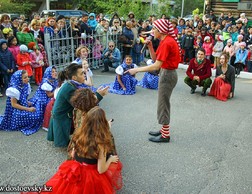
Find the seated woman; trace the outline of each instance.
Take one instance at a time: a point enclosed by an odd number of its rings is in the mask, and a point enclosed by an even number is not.
[[[44,73],[44,75],[42,81],[33,97],[30,100],[30,102],[35,103],[36,101],[40,101],[44,108],[44,110],[46,106],[54,95],[54,91],[56,88],[58,84],[57,77],[57,72],[55,67],[53,66],[49,66]],[[44,115],[44,111],[43,109],[43,113]]]
[[[123,95],[132,95],[136,93],[136,85],[138,81],[137,80],[134,76],[128,73],[125,74],[124,72],[130,69],[138,67],[136,65],[132,63],[132,58],[130,55],[126,55],[124,62],[121,65],[117,67],[115,71],[117,74],[117,75],[114,82],[110,84],[109,92],[112,93]]]
[[[58,73],[58,79],[57,77],[58,84],[56,89],[54,90],[53,97],[47,105],[45,109],[44,118],[43,124],[42,127],[45,131],[48,131],[49,124],[51,116],[51,112],[56,98],[57,96],[57,94],[61,86],[64,82],[66,79],[66,70],[64,70]]]
[[[121,175],[122,165],[117,155],[113,154],[110,154],[113,147],[113,142],[109,125],[104,110],[96,106],[89,111],[88,111],[84,118],[82,127],[78,128],[75,132],[69,145],[71,148],[69,151],[72,158],[71,160],[67,160],[61,164],[58,170],[46,184],[46,186],[50,186],[54,194],[78,194],[82,193],[93,194],[111,194],[122,188],[122,177]],[[40,193],[48,193],[43,191]]]
[[[226,54],[222,54],[220,57],[220,64],[221,65],[217,66],[216,73],[216,77],[214,81],[210,90],[209,96],[213,96],[217,99],[223,101],[227,101],[228,98],[232,98],[234,97],[235,79],[235,71],[234,67],[228,64],[229,59],[227,55]]]
[[[29,83],[29,79],[27,71],[23,70],[18,70],[12,75],[9,87],[6,91],[7,100],[6,103],[6,107],[4,115],[0,117],[0,129],[8,131],[20,131],[26,135],[30,135],[38,131],[43,121],[42,107],[40,103],[36,103],[32,104],[32,103],[28,101],[28,97],[31,91],[31,88]]]
[[[145,72],[144,76],[143,77],[138,83],[137,85],[143,87],[141,88],[154,89],[158,89],[159,75],[158,77],[159,71],[154,71],[152,72]],[[147,65],[150,65],[154,63],[150,58],[147,62]]]

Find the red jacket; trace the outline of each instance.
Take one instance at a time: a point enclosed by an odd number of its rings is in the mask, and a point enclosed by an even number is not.
[[[210,78],[212,74],[211,69],[211,61],[207,59],[203,59],[205,60],[199,65],[197,62],[196,58],[192,58],[194,59],[191,59],[188,67],[186,72],[187,76],[191,79],[193,79],[194,76],[199,76],[200,80],[201,81],[207,78]]]
[[[31,66],[32,62],[32,61],[28,53],[19,53],[17,56],[17,60],[18,70],[26,70],[28,74],[28,76],[32,76],[33,74]],[[30,62],[30,64],[25,64],[27,65],[22,64],[25,62]]]

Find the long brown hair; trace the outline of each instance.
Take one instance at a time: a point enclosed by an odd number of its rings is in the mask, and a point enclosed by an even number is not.
[[[109,151],[113,149],[112,137],[111,134],[110,129],[104,110],[97,106],[96,106],[90,110],[85,116],[82,127],[77,129],[76,130],[73,135],[72,139],[68,147],[72,147],[74,144],[75,152],[79,157],[82,157],[94,159],[98,159],[98,158],[101,146],[104,150],[104,154],[108,153]]]
[[[70,101],[73,107],[78,109],[86,113],[87,112],[92,108],[96,106],[97,104],[97,97],[96,99],[95,95],[90,89],[86,88],[80,88],[75,91],[73,96],[71,97]]]

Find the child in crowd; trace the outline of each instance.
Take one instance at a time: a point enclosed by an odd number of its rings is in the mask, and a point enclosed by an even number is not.
[[[227,45],[224,47],[223,52],[224,53],[226,53],[228,55],[229,59],[229,64],[233,66],[234,66],[235,55],[234,50],[234,46],[232,44],[232,39],[228,39],[227,41]]]
[[[32,61],[29,54],[28,53],[28,47],[25,45],[20,45],[20,52],[17,56],[17,60],[18,70],[26,70],[28,74],[29,77],[32,77],[33,74],[31,66],[32,65]]]
[[[133,63],[134,63],[139,66],[141,62],[143,62],[144,59],[142,51],[143,45],[140,41],[140,38],[137,38],[132,50]]]
[[[187,32],[186,34],[183,38],[182,41],[182,45],[181,43],[183,50],[184,48],[185,53],[184,51],[184,63],[187,64],[187,60],[190,61],[194,56],[194,49],[193,51],[194,43],[194,36],[192,34],[192,30],[190,27],[188,30],[187,28]]]
[[[28,48],[31,50],[30,55],[32,62],[32,66],[34,70],[35,83],[39,86],[42,80],[43,73],[42,68],[44,66],[43,57],[42,53],[41,53],[37,47],[35,42],[31,42],[28,44]]]
[[[102,53],[102,46],[99,40],[97,38],[94,43],[94,45],[92,49],[94,61],[93,62],[93,69],[99,69],[99,65],[101,61]]]
[[[70,149],[68,151],[71,159],[66,161],[61,164],[57,172],[53,176],[45,185],[50,186],[55,194],[70,194],[68,193],[78,194],[83,192],[93,194],[112,194],[123,187],[121,172],[122,168],[122,164],[119,160],[118,156],[113,153],[113,148],[114,146],[112,136],[110,129],[111,121],[107,121],[105,113],[102,109],[97,106],[95,106],[85,114],[83,121],[83,125],[75,131],[69,145]],[[47,192],[41,191],[42,194]]]
[[[15,66],[17,63],[17,56],[20,52],[20,49],[18,45],[17,44],[17,38],[14,36],[12,36],[8,38],[8,49],[9,49],[13,56],[15,61]]]
[[[95,92],[96,90],[97,89],[93,87],[93,78],[92,80],[93,74],[91,70],[90,71],[89,65],[87,60],[83,60],[82,62],[82,66],[86,76],[86,78],[83,84],[82,85],[83,88],[88,88]]]
[[[159,75],[158,76],[159,72],[160,71],[155,71],[151,72],[145,72],[144,76],[143,76],[142,80],[139,81],[137,85],[143,87],[143,88],[152,89],[158,89]],[[154,63],[155,62],[150,59],[146,62],[148,66],[149,65],[150,65]]]
[[[248,54],[248,50],[246,48],[246,44],[245,42],[241,42],[240,44],[240,48],[236,53],[236,57],[234,66],[235,66],[237,77],[240,73],[240,71],[242,71],[245,66]]]
[[[216,35],[216,39],[217,41],[214,46],[213,49],[212,55],[214,58],[214,70],[218,64],[219,66],[220,56],[224,47],[223,41],[224,39],[222,35]]]
[[[6,92],[5,91],[8,87],[11,77],[15,70],[15,61],[12,54],[8,49],[7,42],[5,39],[0,39],[0,71],[1,71],[3,75],[2,74],[4,81],[4,91],[2,92]]]
[[[241,13],[240,16],[240,18],[236,20],[236,23],[239,21],[243,22],[241,23],[244,24],[246,26],[248,22],[248,20],[245,15],[245,13]]]
[[[43,63],[44,61],[43,71],[43,73],[48,66],[49,68],[49,62],[48,61],[47,54],[44,47],[40,42],[38,45],[40,51],[43,56]]]
[[[201,36],[197,36],[197,38],[194,44],[195,53],[195,57],[197,53],[199,48],[202,48],[203,43],[202,42],[202,37]]]
[[[98,25],[98,23],[95,18],[96,18],[94,13],[90,13],[88,17],[87,25],[88,23],[88,25],[91,29],[92,30],[94,31],[95,30],[97,25]]]
[[[28,97],[31,91],[31,88],[29,82],[28,72],[25,70],[18,70],[12,75],[9,87],[6,91],[7,100],[6,103],[6,107],[4,115],[0,117],[0,129],[8,131],[20,131],[26,135],[31,135],[39,130],[43,121],[43,114],[41,115],[42,112],[40,111],[42,108],[41,103],[37,102],[33,104],[28,101]]]
[[[235,43],[234,41],[234,52],[237,53],[237,52],[240,48],[240,43],[244,42],[243,41],[243,35],[238,35],[237,38],[238,39]]]
[[[247,64],[248,68],[248,72],[252,73],[252,45],[247,46],[249,47],[248,54],[248,63]]]
[[[138,67],[133,63],[132,62],[132,58],[130,55],[126,55],[124,62],[119,66],[116,68],[115,72],[117,73],[116,77],[115,82],[110,84],[110,87],[109,92],[112,93],[124,95],[131,95],[136,93],[136,89],[137,79],[133,76],[128,73],[125,74],[123,73],[129,69]]]
[[[202,44],[202,48],[204,48],[206,53],[205,54],[206,58],[210,60],[212,54],[212,50],[213,46],[211,42],[209,41],[211,41],[209,36],[205,36],[203,46]]]
[[[76,50],[76,56],[77,58],[71,63],[78,63],[76,64],[82,65],[82,61],[85,60],[89,59],[88,58],[89,50],[86,46],[81,45],[83,46],[79,46]]]

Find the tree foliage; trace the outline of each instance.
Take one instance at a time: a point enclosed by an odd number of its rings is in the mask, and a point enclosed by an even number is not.
[[[28,0],[1,0],[0,3],[0,12],[3,13],[15,13],[26,14],[31,13],[31,11],[36,5]]]
[[[75,3],[78,4],[79,9],[81,9],[90,12],[108,14],[112,14],[116,12],[118,13],[120,17],[127,17],[127,16],[130,11],[134,12],[136,18],[142,18],[146,16],[147,17],[149,9],[149,5],[143,4],[141,0],[105,0],[107,1],[101,0],[92,0],[94,1],[86,0],[74,0]]]
[[[175,3],[173,9],[171,5],[171,0],[158,0],[158,4],[156,5],[153,4],[152,7],[148,4],[142,3],[142,0],[105,0],[107,1],[101,0],[73,0],[75,5],[78,5],[78,7],[89,12],[108,14],[112,14],[116,11],[120,17],[126,17],[130,11],[134,12],[136,18],[147,18],[151,14],[155,14],[158,18],[163,14],[170,16],[172,15],[177,17],[181,15],[182,4],[182,0],[172,0],[176,2]],[[184,15],[191,14],[193,10],[197,9],[198,7],[201,13],[203,10],[203,0],[184,0]]]
[[[153,13],[154,14],[158,16],[156,17],[161,17],[162,14],[165,14],[167,16],[172,16],[173,14],[173,10],[171,6],[171,1],[169,0],[158,0],[158,6],[154,6]]]
[[[184,15],[183,13],[184,17],[186,15],[193,14],[193,9],[194,11],[197,7],[199,10],[199,12],[203,12],[204,1],[202,0],[184,0]],[[175,4],[174,14],[175,16],[179,16],[181,15],[182,5],[182,0],[175,0],[176,3]]]

